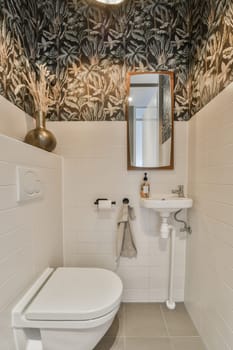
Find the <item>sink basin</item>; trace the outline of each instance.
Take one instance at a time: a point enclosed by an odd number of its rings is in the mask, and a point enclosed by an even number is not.
[[[175,212],[181,209],[191,208],[193,203],[192,199],[184,197],[177,197],[170,195],[162,195],[158,196],[149,198],[142,198],[141,201],[141,205],[146,208],[152,209],[158,212],[163,213],[167,213],[168,215],[173,212]]]

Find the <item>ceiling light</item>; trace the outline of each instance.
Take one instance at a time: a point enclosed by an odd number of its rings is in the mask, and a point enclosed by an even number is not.
[[[97,2],[105,4],[114,5],[122,3],[124,0],[96,0]]]

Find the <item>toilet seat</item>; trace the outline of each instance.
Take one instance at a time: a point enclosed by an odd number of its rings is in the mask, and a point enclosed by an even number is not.
[[[94,320],[110,313],[119,305],[122,294],[122,284],[118,277],[111,271],[102,269],[92,268],[57,268],[45,283],[24,312],[25,318],[29,321],[83,321]]]
[[[19,350],[40,350],[44,349],[57,350],[92,350],[110,327],[120,306],[123,287],[121,280],[115,273],[107,270],[91,268],[59,268],[56,270],[52,268],[47,268],[18,302],[12,310],[12,324],[16,348]]]

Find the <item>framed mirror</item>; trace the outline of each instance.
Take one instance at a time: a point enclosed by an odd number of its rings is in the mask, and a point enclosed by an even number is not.
[[[162,72],[130,72],[127,76],[127,132],[128,156],[128,170],[141,169],[173,169],[174,165],[173,154],[173,131],[174,109],[174,72],[160,71]]]

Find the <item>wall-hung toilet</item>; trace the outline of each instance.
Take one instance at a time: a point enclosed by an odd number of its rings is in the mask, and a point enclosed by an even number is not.
[[[48,268],[42,275],[33,285],[18,303],[12,311],[12,324],[16,347],[17,350],[92,350],[98,342],[104,335],[110,326],[118,310],[120,305],[123,288],[121,280],[114,272],[103,269],[91,268],[64,268],[52,269]]]

